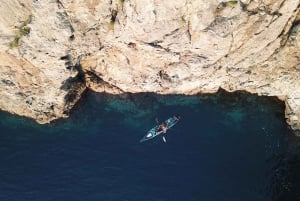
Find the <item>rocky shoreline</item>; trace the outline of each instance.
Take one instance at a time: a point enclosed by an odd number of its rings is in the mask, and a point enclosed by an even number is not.
[[[86,87],[95,91],[117,94],[127,93],[152,92],[162,94],[185,94],[214,93],[221,89],[231,92],[242,90],[262,96],[275,96],[285,102],[287,123],[295,130],[300,130],[300,50],[300,0],[213,0],[209,1],[199,0],[160,1],[156,0],[109,0],[105,1],[95,0],[48,0],[44,1],[34,0],[12,0],[0,6],[0,108],[11,113],[35,119],[38,123],[47,123],[55,119],[68,116],[68,112],[80,98]]]

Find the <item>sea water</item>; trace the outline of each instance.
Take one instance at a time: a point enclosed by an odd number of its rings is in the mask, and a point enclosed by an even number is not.
[[[31,120],[11,115],[4,112],[0,112],[0,201],[149,201],[300,201],[300,141],[288,127],[284,118],[284,105],[274,98],[259,97],[243,93],[229,94],[222,92],[214,95],[198,96],[182,96],[176,95],[162,96],[151,94],[142,94],[115,96],[87,92],[82,99],[70,113],[70,118],[56,121],[46,125],[39,125]],[[143,143],[138,142],[158,121],[162,121],[175,114],[182,116],[180,122],[166,133],[166,144],[160,136]]]

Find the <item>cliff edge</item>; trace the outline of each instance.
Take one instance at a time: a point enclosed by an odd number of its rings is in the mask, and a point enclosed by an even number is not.
[[[153,92],[163,94],[175,93],[182,94],[213,93],[222,88],[228,91],[242,90],[265,96],[276,96],[285,101],[287,122],[295,129],[300,129],[300,59],[299,55],[300,35],[300,0],[181,0],[175,1],[141,0],[12,0],[1,4],[0,9],[0,108],[6,111],[36,119],[39,123],[46,123],[56,118],[65,117],[87,87],[99,92],[120,93]]]

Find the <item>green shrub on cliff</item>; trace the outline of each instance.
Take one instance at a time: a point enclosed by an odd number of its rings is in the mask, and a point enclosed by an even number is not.
[[[18,47],[20,38],[17,36],[14,37],[16,38],[12,39],[14,40],[9,43],[9,47],[12,48]]]
[[[233,1],[228,1],[228,5],[232,7],[235,7],[236,6],[238,2],[235,0],[231,0]]]
[[[21,36],[28,35],[30,32],[30,27],[26,26],[24,26],[20,28],[19,31],[19,35]]]
[[[119,0],[119,3],[121,6],[123,8],[125,0]]]
[[[228,1],[224,1],[218,4],[220,5],[217,6],[217,10],[222,10],[227,7],[229,6],[233,8],[237,6],[238,5],[238,1],[236,0],[232,0]]]
[[[111,12],[111,18],[108,26],[109,30],[114,30],[114,27],[116,19],[118,12],[118,10],[113,9]]]
[[[185,25],[187,21],[186,22],[185,16],[182,16],[181,19],[180,23],[182,24],[180,25]]]
[[[14,39],[9,43],[9,47],[12,48],[18,47],[19,43],[20,40],[22,36],[28,35],[30,32],[30,27],[28,25],[31,21],[32,20],[32,16],[31,15],[16,29]]]
[[[112,21],[110,21],[108,25],[109,30],[112,30],[113,32],[114,28],[114,22]]]

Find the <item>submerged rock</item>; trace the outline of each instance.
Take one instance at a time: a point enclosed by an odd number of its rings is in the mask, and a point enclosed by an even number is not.
[[[0,41],[1,91],[0,108],[7,111],[36,119],[42,123],[67,115],[67,111],[76,103],[86,86],[96,91],[116,94],[121,93],[153,92],[163,94],[184,94],[213,93],[222,88],[228,91],[243,90],[265,96],[276,96],[285,101],[287,122],[295,129],[300,129],[300,114],[299,43],[300,39],[299,30],[299,0],[276,0],[262,1],[240,0],[236,1],[228,0],[195,1],[185,0],[173,1],[143,0],[116,0],[96,1],[79,0],[39,1],[13,0],[0,7],[0,24],[1,28]]]

